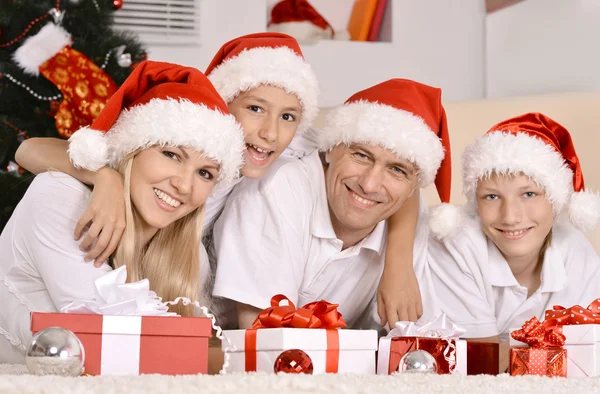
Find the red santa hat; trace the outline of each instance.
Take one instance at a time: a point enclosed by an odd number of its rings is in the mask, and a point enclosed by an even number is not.
[[[341,40],[349,40],[349,35],[347,31],[334,32],[333,28],[325,18],[306,0],[283,0],[278,3],[272,8],[271,15],[271,19],[268,26],[268,30],[289,34],[302,42],[309,42],[316,41],[320,39],[329,39],[333,38]]]
[[[137,67],[107,103],[103,110],[91,126],[80,129],[69,139],[69,153],[72,163],[77,167],[95,171],[106,165],[115,166],[129,153],[155,145],[183,146],[202,152],[205,157],[213,159],[220,164],[219,180],[230,180],[237,177],[242,164],[244,144],[242,129],[233,115],[229,114],[226,104],[206,77],[197,69],[161,62],[145,61]]]
[[[226,103],[230,103],[241,93],[262,85],[270,85],[280,87],[289,93],[297,96],[302,106],[302,113],[297,132],[301,133],[308,129],[318,112],[318,105],[319,85],[316,75],[309,64],[304,60],[302,52],[298,43],[293,37],[278,33],[257,33],[236,38],[224,44],[219,50],[206,70],[206,74]]]
[[[321,133],[320,149],[329,150],[339,144],[364,143],[381,146],[393,152],[399,157],[414,163],[418,167],[420,187],[425,187],[435,182],[441,202],[448,202],[450,197],[451,177],[451,167],[450,144],[446,116],[441,100],[441,89],[404,79],[392,79],[369,88],[353,95],[341,106],[331,111],[327,116],[326,125]]]
[[[501,122],[491,128],[488,132],[466,148],[463,154],[463,191],[468,201],[465,209],[443,204],[432,211],[430,226],[437,238],[443,238],[454,232],[465,215],[475,215],[475,198],[477,186],[480,180],[493,174],[525,174],[544,188],[546,198],[552,205],[556,217],[568,206],[569,218],[574,225],[583,231],[589,231],[595,227],[600,216],[600,197],[595,193],[585,190],[581,164],[577,156],[569,131],[550,118],[540,113],[528,113]]]

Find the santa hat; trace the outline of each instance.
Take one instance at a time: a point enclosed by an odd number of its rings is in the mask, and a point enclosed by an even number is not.
[[[478,183],[482,179],[493,174],[525,174],[545,189],[546,198],[552,205],[556,217],[568,206],[569,218],[574,225],[584,231],[593,230],[600,215],[600,198],[597,194],[585,190],[584,181],[580,162],[578,158],[569,132],[562,126],[545,115],[538,113],[529,113],[504,121],[492,127],[488,132],[466,148],[463,154],[463,191],[468,201],[466,207],[460,208],[443,204],[432,211],[430,226],[434,234],[439,238],[443,238],[453,232],[466,216],[475,216],[475,196]]]
[[[272,8],[271,15],[271,19],[268,26],[268,30],[289,34],[302,42],[312,42],[321,39],[326,39],[349,40],[349,34],[346,30],[335,32],[333,28],[325,18],[306,0],[283,0],[278,3]]]
[[[224,44],[219,50],[206,70],[206,74],[226,103],[230,103],[241,93],[262,85],[270,85],[280,87],[288,93],[296,95],[302,106],[302,113],[297,132],[301,133],[308,129],[318,112],[318,105],[319,85],[316,76],[311,67],[304,59],[298,43],[293,37],[278,33],[257,33],[236,38]]]
[[[94,171],[106,165],[115,166],[129,153],[155,145],[168,146],[182,146],[201,151],[205,157],[213,159],[220,164],[219,180],[231,180],[237,177],[242,163],[244,145],[242,129],[233,116],[229,113],[226,105],[207,78],[197,69],[159,62],[145,61],[138,66],[110,99],[98,117],[91,126],[80,129],[69,139],[69,153],[72,163],[77,167]]]
[[[414,163],[418,167],[420,187],[425,187],[434,182],[442,202],[448,202],[450,197],[451,171],[450,143],[445,112],[441,100],[441,89],[436,88],[406,79],[392,79],[357,93],[350,97],[343,106],[334,109],[328,114],[325,126],[321,133],[320,149],[329,150],[339,144],[364,143],[381,146],[393,152],[399,157]]]

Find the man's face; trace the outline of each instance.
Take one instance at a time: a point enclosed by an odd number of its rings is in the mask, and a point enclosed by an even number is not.
[[[325,174],[325,178],[328,202],[333,226],[336,234],[352,232],[365,232],[366,236],[379,222],[388,218],[397,211],[406,200],[411,196],[418,184],[418,176],[417,169],[413,164],[406,160],[398,158],[394,153],[382,147],[365,144],[354,143],[349,145],[340,144],[326,154],[326,160],[328,164]]]

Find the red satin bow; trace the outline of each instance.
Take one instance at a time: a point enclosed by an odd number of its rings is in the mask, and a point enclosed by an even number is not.
[[[341,313],[337,311],[338,305],[323,300],[309,303],[298,309],[295,306],[286,296],[279,294],[271,298],[271,307],[267,308],[260,312],[253,324],[251,329],[270,328],[280,328],[284,327],[295,328],[312,328],[333,329],[346,327],[347,325],[343,319]],[[279,305],[284,300],[288,301],[288,305]]]
[[[547,310],[545,313],[545,317],[546,321],[551,321],[553,325],[565,325],[588,324],[600,324],[600,298],[595,300],[586,308],[576,305],[569,308],[565,308],[556,304],[552,310]]]
[[[561,347],[564,345],[566,338],[559,326],[557,326],[552,322],[547,321],[543,323],[539,321],[535,316],[524,324],[521,329],[512,332],[511,335],[514,339],[527,344],[532,347]]]

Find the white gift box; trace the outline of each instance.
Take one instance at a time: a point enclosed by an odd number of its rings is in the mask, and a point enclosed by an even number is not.
[[[567,377],[587,377],[600,376],[600,325],[596,324],[582,324],[580,325],[568,325],[562,326],[562,331],[566,338],[565,345],[562,347],[567,350]],[[523,347],[527,345],[510,337],[510,347]]]
[[[277,358],[283,351],[291,349],[300,349],[309,355],[313,364],[313,374],[327,373],[326,366],[328,351],[330,356],[332,351],[337,352],[337,373],[375,374],[376,363],[375,358],[377,347],[377,330],[359,330],[337,329],[339,348],[328,346],[328,334],[326,329],[276,328],[262,328],[256,330],[256,371],[274,373],[274,365]],[[247,372],[246,359],[246,330],[227,330],[222,333],[232,342],[234,350],[229,352],[230,358],[230,365],[226,370],[230,372]],[[223,351],[228,351],[229,344],[224,340],[222,346]]]

